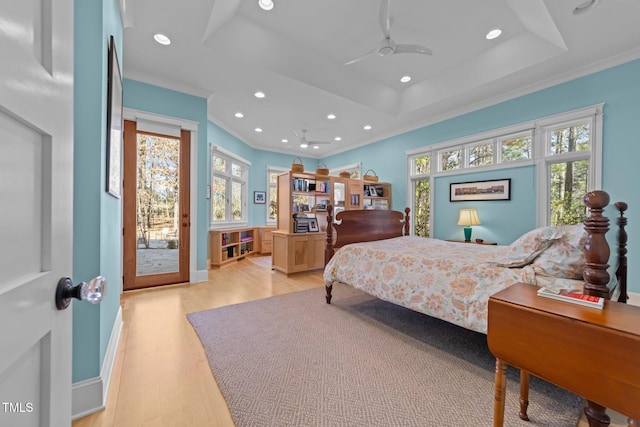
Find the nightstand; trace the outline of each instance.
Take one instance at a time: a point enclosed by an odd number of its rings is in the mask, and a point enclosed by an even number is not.
[[[445,241],[451,242],[468,243],[484,245],[497,245],[497,243],[495,242],[481,241],[483,242],[477,242],[474,240],[469,241],[461,240],[450,239]]]

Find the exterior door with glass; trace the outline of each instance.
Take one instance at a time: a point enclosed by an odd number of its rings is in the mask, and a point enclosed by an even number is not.
[[[128,290],[161,285],[189,282],[189,234],[190,230],[189,187],[190,131],[184,130],[175,133],[179,135],[167,135],[140,131],[135,121],[125,122],[124,145],[124,193],[123,197],[124,213],[124,289]]]

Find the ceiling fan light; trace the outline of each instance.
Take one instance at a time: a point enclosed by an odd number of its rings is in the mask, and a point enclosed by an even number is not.
[[[258,0],[259,7],[264,10],[267,11],[269,11],[273,9],[274,5],[273,1],[271,0]]]

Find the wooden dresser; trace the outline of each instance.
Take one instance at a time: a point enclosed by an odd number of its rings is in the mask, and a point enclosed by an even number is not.
[[[497,357],[494,417],[494,426],[502,426],[504,415],[506,364],[511,365],[575,393],[604,408],[610,408],[629,417],[631,426],[640,419],[640,307],[605,300],[605,308],[601,310],[536,296],[537,287],[526,284],[516,284],[490,297],[488,307],[488,342],[490,350]],[[587,410],[590,426],[607,426],[606,415],[602,423],[594,421]]]

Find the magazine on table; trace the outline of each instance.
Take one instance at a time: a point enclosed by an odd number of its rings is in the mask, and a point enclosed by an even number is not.
[[[538,295],[544,297],[554,299],[571,303],[599,309],[603,309],[604,305],[604,298],[596,296],[582,294],[575,291],[560,289],[550,289],[542,286],[537,292]]]

